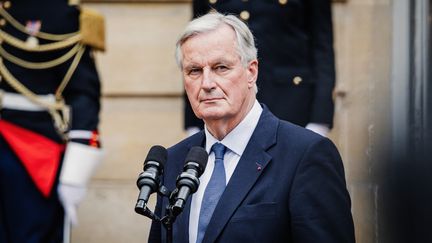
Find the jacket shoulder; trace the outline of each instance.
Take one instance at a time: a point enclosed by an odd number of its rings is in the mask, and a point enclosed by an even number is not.
[[[203,145],[204,137],[205,139],[204,131],[201,131],[197,133],[189,137],[188,137],[173,145],[167,149],[169,154],[171,153],[175,153],[180,151],[184,151],[185,149],[189,150],[191,147],[196,146],[201,146]]]
[[[283,120],[279,120],[279,126],[277,134],[277,139],[278,143],[286,144],[285,143],[290,144],[290,147],[294,147],[297,149],[302,149],[300,148],[306,149],[315,144],[320,143],[330,144],[334,146],[333,142],[331,140],[305,128]]]

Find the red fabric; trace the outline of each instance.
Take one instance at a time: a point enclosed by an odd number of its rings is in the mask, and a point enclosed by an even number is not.
[[[55,142],[41,135],[26,129],[17,126],[4,120],[0,120],[0,132],[18,157],[19,158],[37,187],[45,197],[49,197],[56,177],[57,171],[59,167],[61,155],[64,149],[64,145]]]

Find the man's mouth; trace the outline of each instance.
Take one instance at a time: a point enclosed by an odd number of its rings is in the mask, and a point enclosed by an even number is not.
[[[206,99],[202,99],[201,102],[205,103],[209,103],[217,101],[223,99],[221,98],[204,98]]]

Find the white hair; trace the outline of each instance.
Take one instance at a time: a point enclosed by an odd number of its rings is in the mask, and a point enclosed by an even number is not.
[[[257,48],[255,47],[255,43],[254,38],[250,30],[245,23],[238,18],[233,15],[224,15],[220,13],[216,12],[211,12],[193,20],[187,25],[183,33],[177,42],[176,47],[176,53],[175,53],[177,65],[182,69],[182,58],[181,45],[185,42],[191,37],[201,33],[209,32],[215,30],[223,24],[230,26],[234,31],[236,36],[237,46],[237,50],[240,57],[241,63],[246,67],[251,60],[257,59]]]

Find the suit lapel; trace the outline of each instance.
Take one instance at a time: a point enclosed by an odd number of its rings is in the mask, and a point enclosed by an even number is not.
[[[276,134],[278,123],[278,119],[268,111],[268,110],[265,106],[263,112],[256,128],[232,176],[216,207],[207,229],[203,242],[215,242],[217,238],[235,211],[239,206],[268,164],[272,157],[265,151],[276,142]]]

